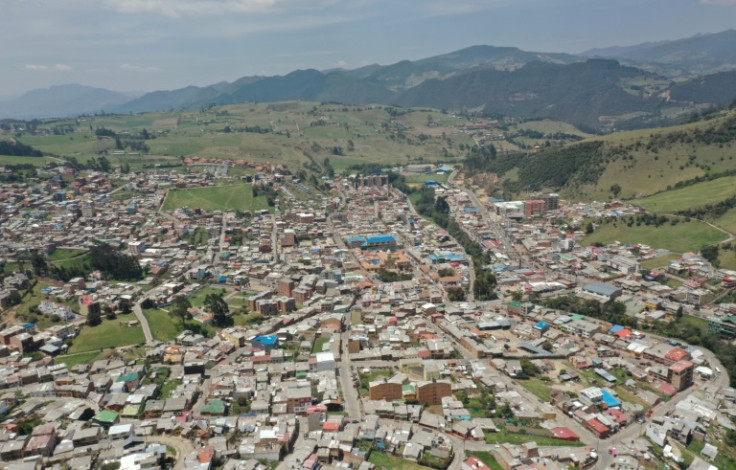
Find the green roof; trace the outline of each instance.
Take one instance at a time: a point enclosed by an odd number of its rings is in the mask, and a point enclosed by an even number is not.
[[[224,401],[215,399],[210,401],[203,406],[201,410],[201,414],[220,415],[225,413],[226,406]]]
[[[574,320],[581,320],[585,319],[585,316],[583,315],[578,314],[571,316],[571,319]]]
[[[132,372],[121,376],[116,379],[116,382],[128,382],[133,381],[138,379],[138,373],[136,372]]]
[[[94,420],[103,423],[114,423],[118,418],[118,413],[111,411],[107,410],[103,410],[95,416]]]
[[[509,303],[509,306],[516,308],[522,308],[522,303],[519,301],[513,301]]]
[[[403,385],[402,388],[402,392],[415,392],[415,388],[413,385],[409,384],[407,385]]]

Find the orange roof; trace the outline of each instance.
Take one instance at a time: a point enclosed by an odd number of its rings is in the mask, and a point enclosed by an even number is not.
[[[668,352],[665,356],[667,359],[675,361],[680,361],[684,359],[690,355],[686,351],[680,348],[674,348]]]
[[[693,367],[693,363],[689,361],[683,360],[681,360],[676,362],[670,366],[670,370],[674,372],[680,373],[688,369]]]
[[[628,329],[623,329],[613,334],[616,336],[620,338],[625,338],[632,334],[632,331]]]

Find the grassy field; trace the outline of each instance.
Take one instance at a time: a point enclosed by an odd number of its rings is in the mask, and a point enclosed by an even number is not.
[[[53,160],[48,157],[40,157],[18,156],[10,156],[0,155],[0,165],[10,165],[29,164],[37,166],[42,166],[49,162]]]
[[[51,265],[52,264],[60,268],[70,269],[75,268],[80,269],[83,271],[90,271],[91,260],[86,250],[58,249],[48,257]]]
[[[624,243],[639,243],[648,245],[654,248],[661,248],[680,253],[693,251],[698,252],[701,247],[719,242],[727,238],[723,233],[699,221],[681,222],[674,226],[668,224],[658,227],[645,225],[628,227],[625,223],[606,223],[597,228],[594,233],[585,237],[582,242],[585,246],[596,242],[607,244],[617,241]]]
[[[727,269],[736,270],[736,251],[730,250],[720,250],[719,255],[720,267]]]
[[[654,149],[646,147],[651,135],[662,136],[662,140],[668,140],[667,134],[683,132],[690,133],[694,131],[707,132],[708,128],[720,125],[724,118],[720,117],[713,120],[702,121],[669,127],[620,132],[593,138],[604,143],[604,152],[612,152],[603,172],[595,183],[589,183],[575,189],[581,199],[606,200],[612,198],[610,187],[617,183],[621,188],[620,198],[631,199],[637,194],[650,195],[663,191],[679,182],[708,174],[715,174],[734,169],[736,165],[733,154],[734,143],[705,145],[705,144],[674,141]],[[614,153],[619,149],[626,148],[625,153]]]
[[[330,338],[324,337],[320,337],[315,340],[312,350],[312,353],[316,353],[324,351],[323,350],[324,345],[330,341]]]
[[[74,133],[66,135],[22,135],[19,140],[40,150],[58,155],[73,156],[82,163],[106,150],[111,150],[115,142],[96,138],[94,129],[103,127],[121,133],[139,133],[144,129],[157,138],[145,141],[151,151],[142,156],[106,156],[114,166],[127,161],[135,170],[145,165],[161,164],[181,166],[179,156],[198,156],[208,158],[243,159],[262,163],[285,164],[292,169],[300,169],[304,164],[321,163],[328,156],[333,167],[339,171],[351,165],[369,162],[394,165],[398,163],[456,161],[464,156],[459,149],[460,144],[473,145],[470,135],[458,132],[455,126],[467,121],[463,118],[433,110],[402,110],[403,114],[397,115],[384,106],[349,106],[303,102],[240,104],[209,109],[120,115],[90,116],[56,121],[74,127]],[[19,158],[9,157],[5,163],[32,163],[42,166],[48,158]],[[245,132],[243,127],[258,125],[267,133]],[[443,149],[447,149],[448,155],[443,157]],[[333,151],[340,148],[339,156]]]
[[[165,311],[157,309],[148,309],[143,311],[143,313],[149,324],[154,339],[162,341],[169,341],[176,337],[183,329],[183,328],[179,319],[175,318]]]
[[[444,173],[440,174],[431,173],[431,174],[412,175],[406,176],[406,183],[412,185],[423,185],[425,180],[433,180],[439,183],[445,183],[449,178],[449,174]]]
[[[707,320],[702,318],[696,317],[690,315],[684,314],[679,318],[678,322],[687,325],[700,329],[704,329],[707,328],[708,322]]]
[[[541,399],[545,402],[549,402],[551,389],[546,383],[539,379],[530,379],[526,380],[520,380],[517,382],[529,390],[535,395]]]
[[[470,456],[474,456],[480,460],[488,466],[492,470],[503,470],[503,467],[499,464],[495,458],[490,452],[476,451],[466,451],[466,455]]]
[[[431,467],[426,467],[410,461],[397,457],[376,451],[372,451],[368,461],[373,464],[379,469],[394,470],[429,470]]]
[[[188,299],[193,306],[198,307],[203,307],[205,299],[209,294],[223,294],[224,297],[228,292],[223,292],[223,289],[207,286],[202,288],[194,294],[189,297]]]
[[[724,213],[721,217],[711,221],[715,225],[731,233],[736,233],[736,209],[730,209]]]
[[[716,203],[736,194],[736,176],[731,176],[717,179],[658,194],[636,201],[636,204],[646,209],[647,211],[657,213],[669,213],[686,209],[701,207],[707,204]]]
[[[170,190],[164,204],[163,210],[174,210],[181,207],[196,208],[206,211],[223,210],[231,209],[245,211],[269,210],[266,196],[253,197],[250,184],[234,184],[236,185],[181,190],[175,189]]]
[[[583,442],[567,441],[545,436],[539,436],[530,434],[510,433],[500,429],[497,433],[485,433],[485,439],[486,443],[493,444],[507,443],[519,445],[529,442],[535,442],[541,446],[566,446],[577,447],[586,445]]]
[[[77,257],[85,254],[88,250],[82,250],[62,248],[57,248],[51,255],[47,256],[50,261],[60,261],[69,259]]]
[[[59,356],[54,359],[54,362],[58,364],[62,363],[66,364],[69,369],[76,365],[81,364],[87,364],[92,362],[99,356],[99,352],[95,351],[91,351],[93,352],[88,352],[76,354],[71,355]]]
[[[642,268],[651,270],[660,267],[665,267],[669,265],[669,262],[680,257],[680,254],[670,254],[667,255],[643,261],[641,264]]]
[[[72,345],[69,350],[70,356],[79,353],[93,351],[98,351],[103,349],[137,344],[145,342],[145,338],[141,326],[128,327],[126,323],[136,318],[131,315],[118,317],[116,320],[105,320],[99,325],[95,327],[83,326],[79,334],[74,340]]]

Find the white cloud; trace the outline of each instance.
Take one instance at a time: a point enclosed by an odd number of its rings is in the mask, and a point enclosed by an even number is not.
[[[150,66],[143,66],[125,63],[125,64],[120,65],[119,69],[123,70],[139,72],[158,72],[162,70],[158,67]]]
[[[261,33],[287,32],[314,29],[335,24],[340,24],[353,21],[354,18],[343,16],[322,15],[318,16],[314,15],[304,15],[294,18],[287,18],[271,21],[236,21],[224,20],[216,22],[204,23],[193,27],[194,32],[198,35],[206,37],[219,38],[234,38]]]
[[[420,2],[421,7],[431,16],[440,16],[459,15],[472,13],[489,10],[495,8],[522,4],[526,0],[458,0],[451,2],[440,0],[430,0],[432,1]]]
[[[152,13],[164,15],[169,17],[192,16],[208,16],[228,14],[250,14],[279,13],[301,11],[319,10],[335,4],[340,0],[104,0],[103,5],[108,9],[124,13]]]
[[[66,64],[43,65],[41,64],[26,64],[23,69],[34,71],[71,71],[72,67]]]

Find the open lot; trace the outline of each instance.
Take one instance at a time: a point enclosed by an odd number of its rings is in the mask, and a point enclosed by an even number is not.
[[[380,469],[393,470],[429,470],[430,467],[426,467],[410,461],[405,460],[401,458],[375,451],[372,451],[368,461]]]
[[[485,441],[490,444],[494,444],[507,443],[519,445],[529,442],[535,442],[541,446],[556,446],[575,447],[584,446],[585,444],[581,442],[572,441],[568,441],[546,436],[541,436],[530,434],[515,433],[507,432],[501,429],[498,432],[485,434]]]
[[[644,225],[628,227],[626,223],[606,223],[597,228],[594,233],[585,237],[582,242],[585,245],[593,244],[597,242],[608,244],[617,241],[624,243],[641,243],[656,248],[663,248],[678,253],[691,252],[697,252],[704,246],[716,243],[726,239],[726,235],[702,222],[696,221],[681,222],[674,226],[667,224],[657,227],[653,225]]]
[[[70,355],[83,352],[96,351],[104,349],[143,343],[146,341],[141,326],[128,327],[126,322],[135,320],[135,316],[131,315],[120,316],[114,320],[104,320],[100,325],[93,327],[85,325],[74,340],[72,345],[68,351]]]
[[[99,354],[99,351],[91,351],[93,352],[88,352],[69,355],[55,357],[55,364],[63,363],[67,365],[67,367],[71,369],[74,366],[80,364],[87,364],[92,362],[96,359]]]
[[[183,328],[179,319],[175,318],[165,311],[157,309],[148,309],[143,311],[144,315],[148,322],[154,339],[162,341],[168,341],[176,337],[183,329]]]

